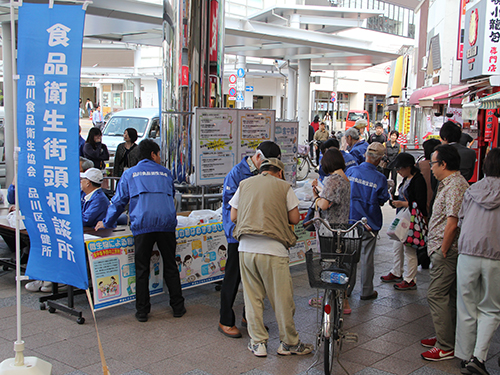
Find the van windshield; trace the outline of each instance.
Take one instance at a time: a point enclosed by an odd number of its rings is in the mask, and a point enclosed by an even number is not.
[[[134,128],[137,132],[139,139],[143,136],[147,126],[148,122],[148,118],[128,117],[113,116],[106,125],[102,135],[109,136],[123,136],[124,132],[127,128]]]
[[[356,121],[360,119],[367,119],[367,117],[366,113],[358,112],[350,112],[347,119],[349,121]]]

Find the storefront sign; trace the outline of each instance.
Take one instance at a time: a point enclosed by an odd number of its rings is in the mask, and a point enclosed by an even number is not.
[[[26,274],[29,278],[69,284],[87,290],[88,282],[81,215],[78,140],[78,103],[80,88],[80,66],[85,12],[80,5],[55,5],[51,8],[46,4],[36,4],[24,2],[19,8],[18,41],[18,138],[20,147],[17,190],[21,211],[25,217],[24,221],[30,237],[30,253]]]
[[[497,110],[487,110],[486,113],[486,123],[485,127],[484,140],[485,142],[489,142],[493,141],[493,137],[494,129],[497,125],[498,123],[498,119],[494,115],[496,111]]]
[[[463,57],[464,41],[463,37],[464,35],[466,8],[466,4],[469,0],[460,0],[459,3],[460,8],[459,11],[459,27],[458,32],[457,53],[457,59],[461,61]]]
[[[465,21],[465,31],[464,46],[465,58],[462,59],[462,80],[487,75],[496,75],[500,74],[500,58],[499,54],[500,50],[500,5],[497,0],[482,0],[473,6],[466,12]]]

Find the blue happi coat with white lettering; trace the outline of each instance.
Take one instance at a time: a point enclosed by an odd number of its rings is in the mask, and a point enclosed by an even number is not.
[[[381,229],[383,222],[381,207],[389,198],[387,179],[382,173],[378,172],[372,163],[364,162],[359,165],[352,167],[346,170],[345,174],[349,178],[351,187],[350,221],[354,222],[365,216],[368,220],[368,224],[372,229],[377,231]]]
[[[115,226],[116,221],[129,202],[130,227],[134,236],[146,233],[157,232],[175,232],[177,221],[174,199],[175,189],[171,172],[166,168],[149,159],[143,159],[135,166],[125,171],[118,184],[116,192],[111,201],[104,223],[106,229]]]

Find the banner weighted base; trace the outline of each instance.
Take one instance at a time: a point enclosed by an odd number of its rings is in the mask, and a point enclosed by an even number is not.
[[[15,358],[10,358],[3,361],[0,365],[0,375],[51,375],[52,371],[52,365],[49,363],[36,357],[24,357],[24,365],[20,366],[15,366]]]

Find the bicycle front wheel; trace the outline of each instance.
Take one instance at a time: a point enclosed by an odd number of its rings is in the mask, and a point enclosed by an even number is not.
[[[309,174],[309,170],[310,166],[308,160],[302,156],[297,157],[297,162],[296,179],[297,181],[301,181],[305,179],[306,179]]]
[[[323,324],[323,329],[328,329],[328,332],[325,336],[324,345],[324,369],[325,375],[329,375],[333,374],[333,366],[335,354],[335,348],[339,346],[340,340],[340,309],[342,306],[342,301],[340,301],[341,292],[332,290],[331,289],[326,291],[325,296],[325,302],[323,307],[324,321],[330,324]]]

